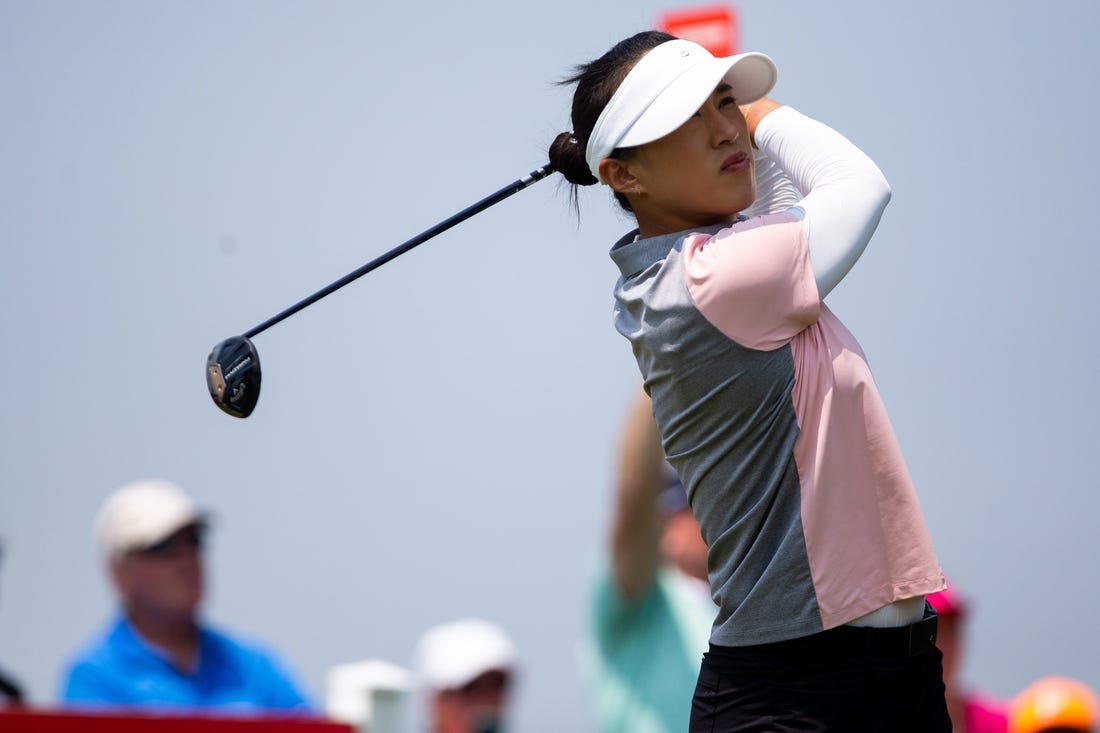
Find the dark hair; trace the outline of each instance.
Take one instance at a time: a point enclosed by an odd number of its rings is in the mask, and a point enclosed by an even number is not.
[[[549,148],[549,162],[574,186],[573,199],[575,204],[577,192],[575,186],[597,184],[598,180],[591,171],[585,157],[586,146],[597,119],[631,68],[648,52],[662,43],[676,39],[671,35],[657,31],[644,31],[622,40],[596,60],[574,67],[574,73],[557,83],[561,85],[577,84],[572,103],[571,116],[573,131],[559,134]],[[628,201],[623,194],[616,192],[615,197],[625,210],[632,211]],[[609,157],[621,157],[629,154],[629,149],[616,149]]]

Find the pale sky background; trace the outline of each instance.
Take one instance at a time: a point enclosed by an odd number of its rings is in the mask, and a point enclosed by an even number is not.
[[[591,571],[603,548],[618,431],[638,376],[628,345],[612,328],[610,244],[632,224],[616,213],[605,190],[585,189],[578,224],[558,176],[516,195],[255,338],[265,375],[259,408],[243,422],[219,412],[207,396],[202,367],[210,349],[541,164],[553,135],[568,128],[569,91],[552,82],[670,9],[696,3],[632,2],[75,2],[0,0],[0,380],[6,387],[0,421],[0,665],[22,681],[35,705],[55,702],[62,660],[108,620],[113,606],[91,532],[92,516],[111,489],[139,477],[162,476],[178,482],[215,512],[208,617],[223,628],[262,639],[281,652],[319,702],[329,666],[369,657],[410,665],[415,638],[430,624],[464,615],[484,615],[509,629],[524,658],[514,729],[524,732],[584,731],[591,721],[576,659]],[[859,338],[870,359],[913,474],[942,566],[976,604],[964,676],[993,695],[1008,697],[1042,674],[1065,673],[1100,687],[1097,558],[1096,297],[1097,101],[1099,4],[1088,0],[891,3],[741,0],[742,47],[772,54],[781,71],[775,97],[840,130],[879,162],[895,194],[870,248],[828,302]]]

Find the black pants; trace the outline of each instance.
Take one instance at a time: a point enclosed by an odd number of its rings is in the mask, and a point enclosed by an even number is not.
[[[704,657],[692,705],[690,733],[776,733],[794,731],[841,733],[949,733],[952,729],[945,702],[941,652],[934,646],[936,615],[928,605],[924,619],[913,626],[896,629],[842,627],[790,641],[746,647],[711,647]]]

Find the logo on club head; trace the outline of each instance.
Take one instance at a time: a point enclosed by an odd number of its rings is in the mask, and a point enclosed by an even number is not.
[[[229,402],[233,403],[237,403],[241,401],[247,391],[247,385],[243,382],[236,385],[231,391],[229,399]]]
[[[245,358],[240,361],[231,368],[224,376],[226,380],[232,379],[233,376],[242,369],[251,364],[252,360],[251,355],[246,355]]]

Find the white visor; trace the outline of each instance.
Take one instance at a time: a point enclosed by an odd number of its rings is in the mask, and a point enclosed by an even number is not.
[[[586,147],[586,160],[594,176],[602,182],[598,170],[599,163],[617,148],[631,147],[654,141],[676,130],[698,110],[718,85],[723,81],[731,85],[733,98],[740,106],[758,100],[771,90],[777,80],[777,70],[772,60],[765,53],[749,52],[717,59],[703,47],[693,42],[677,39],[660,44],[641,58],[626,76],[598,118]]]

